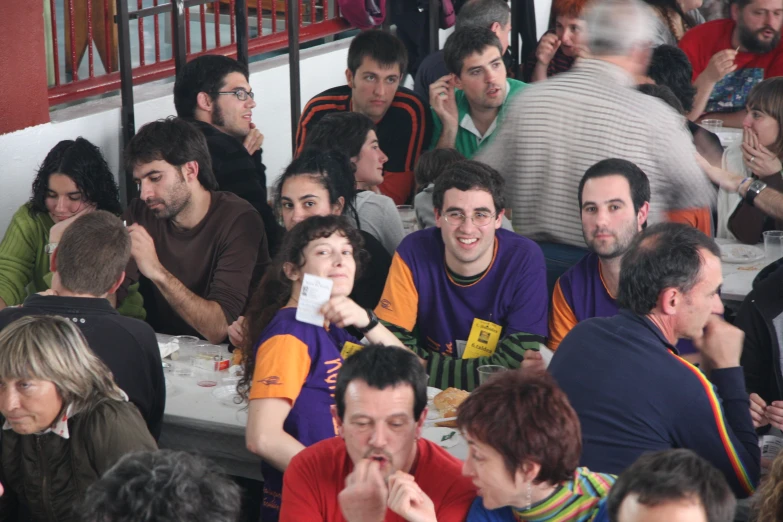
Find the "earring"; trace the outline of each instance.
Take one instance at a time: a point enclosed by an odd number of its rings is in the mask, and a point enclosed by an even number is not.
[[[527,486],[526,498],[526,502],[527,508],[525,509],[529,509],[532,505],[532,484],[530,481]]]

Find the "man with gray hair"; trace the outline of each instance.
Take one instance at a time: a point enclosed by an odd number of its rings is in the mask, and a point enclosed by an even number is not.
[[[490,29],[497,37],[501,45],[501,54],[508,67],[511,62],[510,56],[507,52],[509,45],[509,35],[511,28],[510,8],[505,0],[470,0],[459,10],[455,27],[455,31],[468,27],[484,27]],[[415,77],[413,90],[425,100],[429,100],[430,92],[430,85],[451,72],[446,65],[443,48],[427,56],[418,67]]]
[[[51,289],[43,294],[35,294],[27,298],[21,307],[4,309],[0,313],[0,330],[17,319],[31,315],[58,315],[70,320],[79,327],[93,352],[111,371],[117,384],[137,407],[155,440],[160,435],[166,392],[160,354],[155,333],[151,327],[143,321],[121,316],[112,306],[106,297],[115,293],[125,278],[125,268],[130,257],[131,237],[120,219],[106,211],[96,210],[79,217],[67,228],[50,259],[50,267],[52,272]]]
[[[608,158],[625,159],[635,164],[648,175],[651,187],[650,222],[655,223],[669,218],[692,223],[697,217],[710,219],[704,208],[714,200],[714,190],[696,162],[692,140],[681,115],[661,101],[635,91],[635,77],[646,72],[651,53],[650,46],[655,25],[651,9],[638,0],[600,0],[586,10],[587,44],[592,57],[578,60],[571,70],[541,83],[531,85],[511,101],[507,111],[509,116],[488,145],[482,148],[474,159],[487,163],[506,177],[515,231],[540,242],[547,261],[547,280],[551,290],[557,277],[586,254],[577,199],[580,176],[593,164]]]

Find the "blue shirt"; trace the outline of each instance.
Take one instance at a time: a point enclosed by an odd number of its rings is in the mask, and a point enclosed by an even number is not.
[[[580,464],[596,471],[619,474],[643,453],[674,448],[690,448],[722,471],[736,494],[744,498],[753,493],[760,472],[760,452],[749,410],[749,402],[741,366],[711,371],[712,383],[697,368],[678,356],[675,349],[652,322],[627,310],[620,310],[618,315],[608,318],[594,318],[578,323],[562,341],[548,369],[568,396],[582,424],[583,450]]]

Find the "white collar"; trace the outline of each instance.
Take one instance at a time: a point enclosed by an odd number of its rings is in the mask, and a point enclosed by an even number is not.
[[[57,419],[50,427],[43,431],[35,434],[38,435],[43,435],[52,432],[65,439],[69,439],[70,436],[68,426],[68,421],[71,416],[72,410],[72,405],[69,405],[63,414],[59,414]],[[10,430],[13,426],[6,420],[1,430]]]

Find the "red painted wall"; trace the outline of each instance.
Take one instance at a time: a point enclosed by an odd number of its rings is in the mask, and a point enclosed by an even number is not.
[[[6,133],[48,122],[49,114],[44,36],[43,2],[39,0],[2,1],[0,20],[0,134]]]

